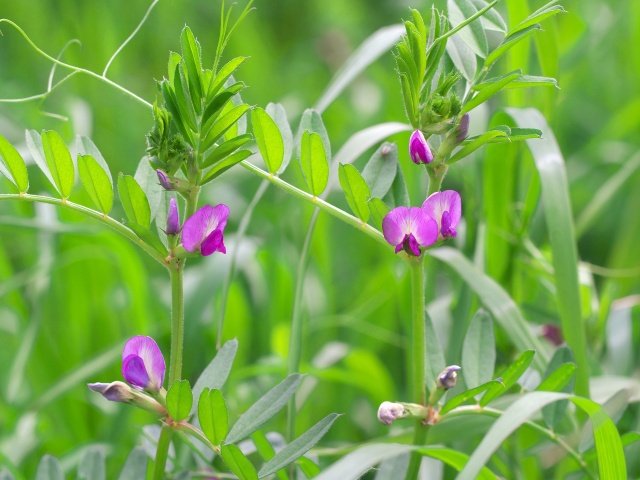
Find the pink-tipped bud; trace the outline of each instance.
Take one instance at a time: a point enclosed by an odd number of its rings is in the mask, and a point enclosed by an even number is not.
[[[405,416],[405,409],[402,404],[385,401],[380,406],[378,412],[378,419],[382,424],[386,425],[390,425],[396,420]]]
[[[469,113],[465,113],[460,120],[457,127],[456,132],[456,137],[457,143],[461,143],[468,135],[470,116],[469,118]]]
[[[437,386],[446,390],[448,390],[456,386],[457,378],[457,372],[461,370],[461,366],[453,365],[445,368],[445,370],[438,376],[437,381]]]
[[[179,214],[175,198],[171,198],[168,210],[166,228],[165,233],[168,235],[177,235],[180,231],[180,227]]]
[[[166,190],[170,191],[175,190],[175,186],[174,182],[171,181],[164,171],[158,169],[156,171],[158,178],[159,181],[162,187]]]
[[[422,132],[419,129],[414,131],[410,138],[409,146],[409,150],[412,161],[416,164],[427,164],[433,161],[433,155]]]

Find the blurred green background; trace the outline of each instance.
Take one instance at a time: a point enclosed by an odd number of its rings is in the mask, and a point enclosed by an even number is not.
[[[139,333],[153,336],[169,356],[169,278],[134,245],[96,224],[65,210],[14,202],[0,202],[0,463],[32,477],[43,453],[58,455],[72,469],[82,448],[100,443],[110,453],[112,473],[121,466],[129,449],[139,441],[141,426],[154,421],[150,415],[103,401],[85,388],[85,382],[119,380],[120,350],[125,339]],[[586,264],[581,278],[584,308],[595,373],[607,369],[611,347],[604,333],[613,306],[623,298],[633,318],[632,356],[618,374],[629,375],[637,368],[640,238],[640,156],[640,56],[633,53],[640,40],[640,2],[632,1],[562,1],[569,13],[544,23],[544,32],[511,53],[497,68],[505,72],[517,68],[558,78],[560,90],[514,90],[502,95],[491,105],[534,106],[545,114],[566,158],[580,257]],[[336,446],[387,435],[374,416],[379,402],[406,397],[405,345],[409,321],[409,284],[404,265],[357,231],[321,213],[312,244],[310,265],[305,280],[303,369],[319,380],[303,405],[298,426],[301,432],[332,411],[345,413],[323,442]],[[250,87],[242,95],[247,103],[264,107],[269,102],[282,102],[295,129],[303,110],[312,106],[342,63],[373,31],[408,17],[408,6],[419,8],[426,17],[430,3],[395,0],[261,0],[232,38],[225,57],[251,56],[237,77]],[[284,374],[297,265],[312,209],[270,186],[256,209],[243,243],[227,306],[224,339],[239,338],[240,350],[225,393],[233,419]],[[70,144],[78,133],[91,137],[115,172],[133,173],[145,150],[145,135],[152,125],[151,111],[93,78],[76,75],[42,102],[0,103],[0,133],[25,152],[24,129],[57,129]],[[530,239],[548,258],[547,235],[538,211],[523,235],[519,232],[520,199],[532,180],[529,156],[518,150],[517,184],[499,227],[487,222],[483,169],[484,150],[453,168],[444,186],[462,191],[467,231],[456,244],[471,258],[479,235],[500,237],[507,245],[496,264],[488,253],[487,271],[503,285],[533,324],[558,323],[550,280],[522,238]],[[62,60],[99,72],[144,15],[149,2],[27,0],[1,3],[0,16],[18,23],[39,47],[55,57],[69,39],[81,40],[67,48]],[[179,50],[179,33],[187,23],[203,46],[204,64],[211,64],[217,41],[220,3],[212,0],[161,0],[133,41],[122,50],[107,76],[151,102],[156,95],[155,81],[165,74],[169,50]],[[323,114],[334,152],[357,130],[385,121],[406,121],[390,52],[361,74]],[[229,265],[229,255],[192,261],[187,271],[185,375],[193,382],[214,354],[222,282]],[[12,27],[0,25],[0,98],[17,98],[40,94],[46,87],[51,63],[36,54]],[[435,260],[430,266],[430,311],[443,341],[464,333],[450,328],[453,323],[464,326],[477,307],[477,298]],[[232,208],[226,238],[228,251],[238,246],[235,230],[260,181],[242,168],[235,168],[205,192],[202,201],[226,203]],[[408,133],[395,136],[414,205],[422,202],[426,179],[413,170],[406,151]],[[505,0],[498,6],[512,25],[546,2],[529,0]],[[33,165],[29,167],[32,194],[52,189]],[[499,336],[499,361],[508,361],[514,352],[507,338]],[[303,179],[294,159],[284,177],[299,186]],[[485,129],[490,111],[475,114],[471,131]],[[622,420],[630,428],[637,426],[637,410],[630,409]],[[285,416],[281,413],[267,428],[284,432]],[[71,200],[88,203],[86,192],[77,186]],[[329,200],[347,209],[339,191]],[[1,192],[13,192],[8,181],[1,179]]]

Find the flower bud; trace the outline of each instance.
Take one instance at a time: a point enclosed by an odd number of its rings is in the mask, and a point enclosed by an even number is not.
[[[419,130],[414,131],[410,138],[409,147],[410,154],[412,161],[416,164],[427,164],[433,161],[433,155],[422,132]]]
[[[157,169],[156,172],[160,183],[164,189],[170,191],[175,190],[175,183],[171,181],[164,171]]]
[[[457,379],[457,371],[461,370],[461,366],[453,365],[445,368],[445,370],[438,376],[437,381],[437,387],[442,389],[448,390],[455,387]]]
[[[405,409],[402,404],[385,401],[380,406],[378,412],[378,419],[382,424],[386,425],[390,425],[396,420],[405,416]]]
[[[461,118],[457,126],[456,131],[456,139],[457,143],[461,143],[468,135],[469,123],[470,118],[469,113],[465,113]]]
[[[134,398],[130,387],[123,382],[116,381],[111,383],[93,383],[87,384],[88,388],[95,392],[102,394],[108,401],[129,403]]]
[[[180,227],[179,214],[175,198],[171,198],[170,200],[167,218],[165,234],[169,235],[177,235],[180,231]]]

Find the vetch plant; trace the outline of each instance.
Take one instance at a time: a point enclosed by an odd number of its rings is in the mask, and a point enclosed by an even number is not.
[[[0,200],[48,203],[96,219],[141,247],[169,273],[171,296],[171,328],[168,372],[159,346],[149,337],[138,335],[127,341],[121,356],[124,382],[91,383],[88,387],[111,401],[133,404],[160,416],[161,430],[153,439],[153,479],[178,478],[181,469],[199,477],[276,478],[355,479],[379,464],[382,478],[417,479],[425,456],[435,458],[459,471],[458,479],[508,477],[503,461],[490,462],[493,455],[519,426],[535,434],[540,448],[553,444],[565,462],[557,471],[595,478],[596,467],[601,478],[627,478],[622,439],[603,406],[589,398],[589,377],[584,326],[561,296],[564,285],[557,283],[563,333],[569,343],[551,355],[505,290],[448,243],[466,241],[462,206],[476,203],[464,190],[442,189],[450,167],[485,145],[525,142],[533,152],[542,135],[540,114],[507,109],[508,125],[495,125],[479,135],[468,136],[474,110],[507,89],[556,86],[554,78],[526,75],[519,70],[489,78],[497,62],[515,46],[540,29],[538,23],[565,11],[552,1],[510,29],[494,5],[483,0],[449,0],[447,15],[432,7],[428,25],[419,11],[411,9],[401,37],[398,29],[382,32],[382,48],[357,50],[346,73],[340,72],[315,109],[304,110],[294,134],[283,105],[250,106],[240,97],[246,85],[235,78],[247,58],[222,59],[231,34],[251,9],[250,1],[234,24],[223,5],[218,45],[211,69],[203,64],[202,47],[187,26],[180,36],[180,53],[170,52],[167,76],[158,82],[158,97],[152,104],[106,78],[109,62],[102,75],[63,62],[38,49],[20,27],[5,19],[43,56],[60,67],[98,79],[123,92],[147,108],[155,121],[147,137],[147,155],[139,167],[145,181],[120,173],[116,185],[125,221],[110,217],[114,202],[113,180],[107,163],[90,139],[79,138],[77,172],[96,209],[70,202],[77,170],[65,141],[55,131],[27,132],[29,151],[56,191],[54,196],[29,194],[28,170],[18,150],[0,136],[0,163],[19,193],[0,195]],[[408,418],[414,432],[364,445],[351,444],[333,465],[320,465],[309,453],[339,416],[331,412],[307,431],[297,436],[296,418],[314,386],[305,385],[299,398],[295,396],[304,371],[321,374],[321,368],[303,364],[305,320],[302,307],[310,246],[319,211],[331,215],[377,242],[377,247],[406,263],[411,285],[406,361],[401,398],[381,402],[376,416],[383,425],[397,428]],[[286,376],[238,417],[228,412],[225,384],[238,348],[234,339],[222,344],[229,279],[223,291],[217,329],[218,353],[193,385],[183,378],[185,267],[198,257],[227,252],[224,236],[227,220],[235,215],[225,203],[199,206],[201,192],[237,164],[263,180],[237,227],[240,238],[269,183],[314,207],[298,262],[292,308]],[[400,90],[408,123],[388,122],[357,132],[335,154],[321,113],[358,72],[393,45]],[[450,344],[461,343],[459,352],[444,351],[427,311],[427,300],[437,293],[432,264],[442,260],[458,274],[469,289],[454,312],[475,311],[479,302],[486,306],[452,332]],[[402,152],[408,151],[412,176],[425,170],[429,185],[412,205],[396,144],[380,142],[400,132],[413,132]],[[472,416],[497,418],[478,445],[459,447],[448,425]],[[287,405],[288,430],[280,445],[269,440],[262,427]],[[506,333],[501,341],[509,345],[507,367],[497,376],[495,323]],[[546,170],[558,156],[545,150],[537,169],[546,189],[561,184]],[[299,187],[282,177],[294,156],[299,160]],[[327,200],[339,185],[351,213]],[[568,248],[551,233],[554,260]],[[361,169],[352,164],[373,146],[378,148]],[[173,438],[186,448],[168,464]],[[151,202],[150,177],[164,202]],[[581,435],[592,443],[582,449],[572,440]],[[233,249],[227,279],[232,278],[237,251]],[[500,452],[510,456],[520,445],[510,445]],[[258,455],[252,455],[246,441],[250,436]],[[56,462],[46,457],[42,471]],[[555,218],[547,206],[548,225]],[[568,402],[584,414],[567,409]],[[588,415],[592,430],[583,427]],[[47,89],[48,96],[63,80]],[[485,246],[476,238],[478,252]],[[519,395],[506,395],[513,388]]]

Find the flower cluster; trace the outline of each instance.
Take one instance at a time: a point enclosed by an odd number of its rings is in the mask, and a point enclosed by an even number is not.
[[[384,236],[387,242],[396,247],[395,252],[397,253],[403,250],[409,255],[418,257],[421,253],[420,247],[428,247],[439,241],[457,236],[456,228],[461,218],[461,199],[459,194],[451,189],[443,192],[437,192],[428,197],[421,207],[398,207],[390,211],[383,220],[382,227]]]
[[[101,394],[109,401],[130,403],[159,415],[166,415],[166,409],[157,399],[163,400],[165,393],[163,386],[166,367],[164,358],[157,344],[152,338],[145,336],[135,336],[127,341],[124,347],[122,355],[122,374],[128,385],[120,380],[109,383],[92,383],[87,385],[90,389]],[[146,392],[152,396],[147,395],[141,392]]]

